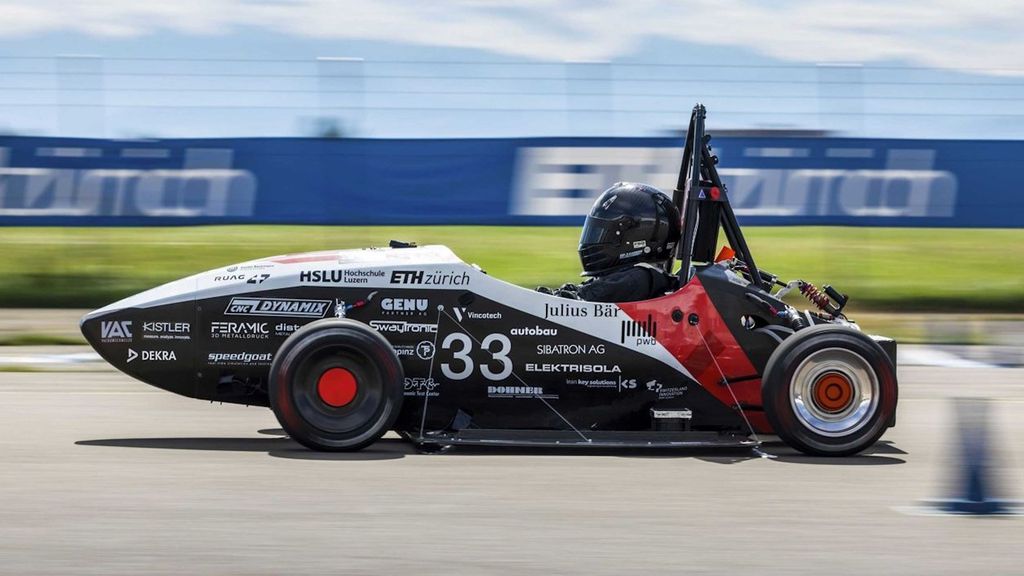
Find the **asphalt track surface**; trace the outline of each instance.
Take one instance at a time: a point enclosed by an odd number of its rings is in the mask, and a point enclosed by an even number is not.
[[[1016,441],[1024,435],[1024,369],[908,368],[902,371],[899,425],[866,455],[842,460],[802,457],[774,441],[764,447],[775,459],[759,458],[749,452],[599,453],[460,448],[445,455],[422,455],[394,438],[357,454],[331,455],[312,453],[281,437],[275,418],[267,409],[214,405],[171,395],[112,372],[0,373],[0,412],[5,429],[0,441],[0,568],[1,574],[671,574],[1021,574],[1024,570],[1024,518],[921,516],[899,511],[921,499],[947,495],[956,467],[953,396],[990,397],[990,425],[1004,497],[1023,497],[1024,451]]]

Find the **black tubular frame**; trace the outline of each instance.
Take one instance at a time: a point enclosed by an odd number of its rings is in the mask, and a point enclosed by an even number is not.
[[[689,281],[689,269],[694,260],[697,238],[701,239],[702,247],[713,251],[717,243],[719,227],[724,230],[727,242],[736,254],[736,258],[744,263],[751,283],[761,289],[767,289],[765,281],[761,276],[734,214],[726,188],[722,183],[716,168],[717,158],[712,155],[708,144],[710,137],[705,135],[706,108],[698,103],[693,109],[687,133],[677,184],[673,194],[673,201],[682,216],[683,227],[680,241],[676,249],[676,258],[680,263],[679,277],[681,285]],[[666,265],[666,272],[671,273],[674,262],[670,259]]]

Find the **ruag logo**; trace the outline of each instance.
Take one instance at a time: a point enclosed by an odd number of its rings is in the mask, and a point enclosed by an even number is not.
[[[532,327],[513,328],[509,330],[510,335],[517,336],[556,336],[559,331],[555,328],[543,328],[539,326]]]
[[[219,274],[214,276],[213,281],[216,282],[244,281],[247,280],[247,276],[244,274]]]
[[[131,342],[132,338],[132,321],[101,321],[101,342]]]
[[[143,322],[142,329],[142,338],[154,340],[190,340],[190,335],[191,325],[187,322]]]
[[[272,298],[258,298],[236,297],[231,299],[224,313],[229,315],[270,316],[284,317],[323,318],[331,305],[330,300],[315,300]]]
[[[129,347],[127,354],[127,359],[126,363],[130,363],[137,359],[148,362],[156,361],[160,362],[169,361],[176,361],[177,359],[174,351],[170,350],[144,350],[137,352]]]
[[[404,396],[428,396],[433,397],[439,394],[436,390],[438,384],[433,378],[417,377],[406,377],[404,380]]]
[[[466,272],[455,272],[396,270],[392,270],[390,278],[390,284],[408,284],[442,286],[464,286],[468,285],[470,281],[470,275]]]
[[[245,322],[223,321],[216,321],[211,323],[210,336],[215,339],[220,338],[246,340],[269,338],[270,333],[267,322]]]
[[[273,353],[261,353],[239,352],[230,353],[212,352],[208,354],[208,363],[212,365],[269,365],[272,361],[273,357]]]
[[[403,321],[385,321],[371,320],[369,323],[371,327],[383,333],[395,333],[399,334],[412,333],[437,333],[437,325],[433,324],[411,323]]]
[[[653,319],[652,315],[648,315],[646,321],[624,320],[621,323],[621,343],[637,346],[652,346],[657,345],[657,324]]]
[[[384,298],[380,300],[380,305],[382,312],[386,315],[399,315],[403,316],[420,315],[424,315],[427,313],[429,306],[428,300],[424,298]]]

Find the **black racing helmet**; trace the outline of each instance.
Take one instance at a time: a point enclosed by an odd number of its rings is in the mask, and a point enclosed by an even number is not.
[[[579,245],[579,252],[584,276],[597,275],[643,262],[664,262],[671,256],[680,236],[681,221],[679,212],[667,195],[655,187],[644,184],[620,181],[602,193],[595,202],[585,221]]]

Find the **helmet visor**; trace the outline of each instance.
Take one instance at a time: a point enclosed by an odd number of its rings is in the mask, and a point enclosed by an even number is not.
[[[612,243],[618,243],[618,226],[615,221],[588,216],[583,229],[580,241],[580,247]]]

